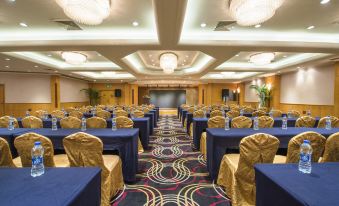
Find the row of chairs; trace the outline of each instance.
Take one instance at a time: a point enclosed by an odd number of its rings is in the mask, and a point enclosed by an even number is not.
[[[41,135],[34,133],[27,133],[20,136],[15,139],[14,144],[19,156],[13,160],[8,142],[4,139],[0,137],[0,167],[31,167],[31,150],[36,141],[40,141],[44,149],[44,163],[45,167],[101,167],[101,199],[102,205],[108,206],[111,198],[116,195],[118,191],[123,189],[124,183],[122,173],[122,163],[120,157],[116,155],[103,155],[103,143],[99,138],[85,133],[79,132],[66,137],[63,140],[63,144],[66,154],[54,155],[54,150],[53,145],[50,139]]]
[[[217,182],[217,184],[225,188],[227,195],[231,198],[233,206],[251,205],[255,205],[255,194],[256,190],[255,179],[254,165],[260,163],[297,163],[299,159],[300,146],[306,139],[310,141],[313,150],[312,157],[312,162],[339,162],[339,133],[333,134],[327,139],[323,136],[315,132],[306,132],[293,137],[289,142],[288,147],[287,156],[276,155],[280,143],[278,139],[272,135],[261,133],[255,134],[242,139],[239,146],[240,150],[240,154],[228,154],[224,155],[220,166]]]

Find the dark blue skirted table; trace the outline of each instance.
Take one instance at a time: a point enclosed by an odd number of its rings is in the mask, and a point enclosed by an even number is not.
[[[289,140],[295,136],[301,133],[309,131],[313,131],[321,134],[326,137],[327,137],[334,133],[339,132],[339,128],[334,128],[330,130],[327,130],[323,128],[296,128],[291,127],[286,130],[282,130],[281,128],[263,128],[258,130],[254,130],[250,128],[246,129],[231,129],[227,131],[223,129],[211,128],[206,129],[207,135],[207,167],[210,175],[212,179],[216,179],[218,174],[221,161],[223,156],[226,152],[228,148],[234,148],[239,146],[241,139],[247,136],[258,133],[264,133],[272,135],[278,138],[280,142],[279,148],[287,148]]]
[[[102,139],[104,150],[107,151],[117,151],[122,161],[122,168],[123,172],[124,180],[128,182],[134,182],[136,179],[136,174],[138,166],[138,141],[139,129],[119,129],[113,132],[112,129],[88,129],[84,132]],[[41,135],[48,137],[53,143],[54,149],[59,150],[63,150],[63,138],[68,136],[77,132],[81,132],[81,129],[59,129],[53,132],[51,129],[42,129],[33,129],[28,132],[34,132]],[[14,138],[26,132],[19,133],[14,133]]]
[[[182,126],[184,126],[185,118],[186,120],[186,114],[189,112],[186,110],[181,110],[181,116]]]
[[[56,206],[65,205],[80,206],[87,205],[100,206],[101,198],[101,169],[97,168],[45,168],[45,174],[34,178],[30,176],[30,168],[0,168],[0,205],[13,206]]]
[[[156,123],[154,113],[146,113],[145,112],[144,117],[146,117],[150,118],[150,132],[152,135],[154,131],[154,127],[156,127]]]
[[[157,127],[158,115],[157,111],[155,110],[149,110],[151,111],[149,112],[154,114],[155,122],[155,127]]]
[[[180,118],[181,111],[181,107],[179,106],[177,109],[177,117]]]
[[[208,126],[207,121],[208,123],[208,118],[194,118],[192,119],[193,123],[193,138],[194,148],[196,149],[200,149],[200,142],[201,134],[206,130]],[[281,128],[282,126],[282,117],[276,117],[278,118],[274,118],[274,123],[273,127],[276,128]],[[287,123],[288,127],[295,127],[295,125],[297,118],[288,118],[288,119]],[[317,127],[318,123],[320,119],[319,117],[314,118],[316,119],[315,127]],[[252,119],[252,128],[253,126],[253,122],[254,118],[250,118]],[[230,124],[232,120],[233,119],[230,119]]]
[[[256,191],[256,205],[259,206],[317,206],[330,206],[339,205],[339,163],[314,163],[312,166],[312,170],[311,174],[304,174],[298,171],[298,164],[257,164],[255,167]]]
[[[16,128],[13,130],[9,130],[6,128],[0,128],[0,137],[4,138],[8,143],[11,150],[12,156],[15,157],[17,156],[17,152],[14,146],[14,134],[25,132],[27,132],[32,130],[34,129],[24,128]],[[1,156],[1,152],[0,154]]]

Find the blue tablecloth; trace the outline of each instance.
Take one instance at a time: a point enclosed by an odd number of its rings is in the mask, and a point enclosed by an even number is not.
[[[154,128],[156,124],[154,113],[145,113],[145,115],[143,116],[150,118],[150,133],[153,134],[154,130]]]
[[[159,120],[160,114],[160,108],[159,107],[155,107],[155,108],[157,115],[157,122]]]
[[[120,129],[113,131],[110,129],[88,129],[84,132],[96,136],[102,140],[105,151],[118,151],[120,157],[122,161],[124,180],[128,182],[134,182],[136,179],[136,174],[138,166],[138,139],[139,129]],[[62,141],[65,137],[80,131],[79,129],[61,129],[54,131],[50,129],[33,129],[29,132],[34,132],[40,134],[49,138],[52,142],[55,149],[60,150],[64,150]],[[13,134],[14,138],[26,132]]]
[[[87,205],[100,206],[101,198],[101,169],[97,168],[45,168],[45,174],[34,178],[30,176],[30,168],[0,168],[0,205],[9,206],[59,206],[63,205],[82,206]]]
[[[188,111],[186,110],[181,110],[181,118],[182,124],[184,127],[185,118],[186,120],[186,115]]]
[[[314,163],[312,166],[312,170],[311,174],[304,174],[298,171],[298,164],[259,164],[255,166],[256,190],[256,205],[260,206],[330,206],[339,205],[339,163]]]
[[[334,128],[331,130],[327,130],[323,128],[296,128],[291,127],[286,130],[282,130],[281,128],[264,128],[256,131],[250,128],[248,129],[232,129],[227,131],[223,129],[210,128],[206,129],[207,135],[207,166],[210,176],[214,179],[217,177],[219,169],[220,164],[223,156],[228,148],[240,147],[238,146],[242,138],[257,133],[265,133],[270,134],[278,138],[280,142],[279,148],[287,148],[289,140],[293,137],[303,132],[312,131],[319,133],[327,137],[334,133],[339,132],[339,128]]]
[[[150,113],[154,114],[154,127],[157,127],[157,123],[158,119],[157,111],[155,110],[150,110]]]
[[[200,149],[200,142],[201,134],[205,131],[208,126],[207,121],[208,123],[208,118],[192,118],[193,124],[193,138],[194,148],[199,149]],[[274,123],[273,127],[281,128],[282,126],[282,117],[277,117],[279,118],[274,118]],[[297,118],[288,118],[288,119],[287,123],[288,127],[295,127],[295,125]],[[319,117],[316,117],[316,122],[315,126],[316,128],[320,119]],[[190,112],[189,114],[188,112],[187,117],[189,117]],[[252,116],[252,122],[254,118]],[[230,123],[232,120],[233,119],[230,119]],[[252,123],[252,128],[253,126],[253,121]]]
[[[180,105],[177,110],[177,117],[180,118],[181,114],[182,107],[181,109]]]
[[[4,138],[8,143],[11,150],[12,155],[13,157],[17,157],[17,152],[14,146],[14,134],[30,131],[33,129],[23,128],[16,128],[13,130],[9,130],[6,128],[0,128],[0,137]],[[0,154],[1,156],[1,152]]]

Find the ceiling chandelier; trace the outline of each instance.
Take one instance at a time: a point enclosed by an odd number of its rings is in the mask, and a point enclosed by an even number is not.
[[[73,20],[79,23],[89,25],[98,25],[102,23],[104,19],[105,19],[110,15],[111,1],[109,0],[56,0],[56,1],[63,10],[66,15]]]
[[[277,9],[283,4],[284,0],[229,0],[229,10],[232,17],[240,26],[252,26],[263,23],[264,22],[268,20],[272,17],[273,17]]]
[[[86,62],[87,60],[87,56],[81,53],[77,52],[63,52],[61,53],[62,59],[63,59],[68,63],[74,65],[80,65]]]
[[[177,68],[178,62],[178,58],[176,54],[172,53],[162,53],[160,57],[160,67],[163,69],[164,73],[169,74],[173,73],[176,68]]]
[[[260,66],[270,64],[275,57],[275,54],[271,52],[266,52],[268,53],[258,53],[251,56],[250,57],[250,62],[255,64],[256,65]]]

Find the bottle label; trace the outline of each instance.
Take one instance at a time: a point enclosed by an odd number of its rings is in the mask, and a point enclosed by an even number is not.
[[[310,157],[312,157],[308,154],[300,154],[300,160],[303,162],[309,162],[310,161]]]
[[[43,160],[44,159],[40,156],[36,157],[33,157],[32,160],[32,165],[35,165],[42,164]]]

